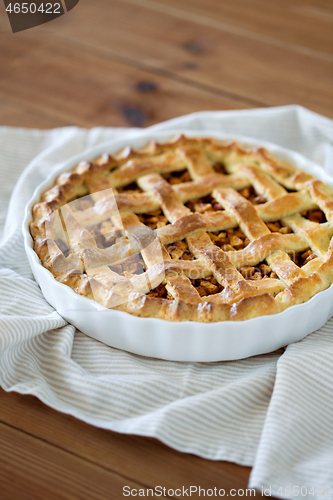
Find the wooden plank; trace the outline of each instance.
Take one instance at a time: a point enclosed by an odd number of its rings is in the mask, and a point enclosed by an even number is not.
[[[153,71],[158,71],[191,84],[205,86],[206,89],[214,89],[267,105],[300,104],[320,113],[333,117],[333,88],[332,84],[333,68],[333,56],[328,53],[327,58],[320,58],[309,53],[305,50],[296,51],[287,46],[274,45],[226,30],[224,26],[208,26],[190,18],[186,11],[180,17],[171,12],[169,6],[152,0],[99,0],[98,7],[92,2],[81,2],[64,21],[60,19],[48,24],[48,33],[76,42],[82,51],[88,52],[93,49],[113,59],[121,59],[129,64],[135,64]],[[35,33],[39,32],[43,28],[36,28]]]
[[[170,488],[188,487],[192,485],[200,486],[207,489],[216,487],[228,490],[232,488],[246,488],[250,471],[249,467],[241,467],[231,463],[205,460],[195,456],[178,452],[160,443],[156,440],[137,436],[130,436],[118,434],[88,425],[69,416],[57,412],[44,405],[32,396],[24,396],[14,393],[7,394],[0,389],[0,421],[10,425],[41,440],[51,444],[106,470],[122,475],[132,481],[151,487],[161,485]]]
[[[28,34],[18,34],[11,43],[8,51],[3,49],[0,55],[0,65],[7,68],[0,81],[0,98],[9,97],[19,103],[33,105],[37,111],[55,117],[57,121],[66,124],[70,121],[75,124],[88,127],[97,125],[114,126],[145,126],[184,114],[201,110],[229,109],[250,107],[249,104],[201,89],[134,67],[110,59],[90,51],[86,51],[53,38],[41,41],[38,37]]]
[[[159,3],[174,8],[173,12],[177,16],[177,10],[188,12],[191,19],[198,15],[198,22],[203,24],[213,20],[217,27],[219,22],[236,33],[244,33],[251,38],[256,38],[266,43],[282,45],[287,44],[291,50],[301,50],[299,46],[315,51],[320,51],[326,54],[332,55],[333,39],[333,5],[331,0],[271,0],[267,3],[267,0],[233,0],[232,2],[211,0],[182,0],[181,4],[178,0],[154,0],[155,8],[158,8]],[[142,0],[136,0],[136,2],[142,4]]]
[[[38,110],[32,105],[25,103],[17,102],[13,99],[9,99],[8,96],[0,97],[0,109],[1,125],[31,128],[32,127],[41,129],[45,129],[72,125],[72,122],[63,118],[59,119],[54,114],[45,112]]]
[[[140,489],[145,487],[79,458],[76,456],[1,423],[0,424],[0,495],[3,500],[79,500],[94,500],[119,499],[123,498],[123,487],[127,485],[131,488]]]

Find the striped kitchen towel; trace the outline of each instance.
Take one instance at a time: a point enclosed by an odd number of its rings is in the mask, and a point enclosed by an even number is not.
[[[34,395],[53,408],[72,415],[94,425],[115,431],[155,437],[178,450],[193,453],[209,459],[226,460],[253,466],[249,486],[267,490],[273,495],[289,498],[296,496],[311,498],[322,494],[327,498],[333,498],[333,320],[329,321],[323,328],[284,350],[239,361],[215,363],[178,363],[146,358],[111,348],[87,337],[65,322],[45,300],[32,276],[24,251],[21,230],[24,208],[35,188],[62,161],[106,140],[133,133],[133,130],[97,128],[88,131],[74,127],[43,131],[1,127],[0,132],[0,228],[2,236],[0,252],[0,384],[5,390]],[[298,151],[323,166],[329,173],[333,173],[333,121],[296,106],[254,110],[197,113],[152,127],[155,131],[182,128],[201,130],[213,129],[269,141]]]

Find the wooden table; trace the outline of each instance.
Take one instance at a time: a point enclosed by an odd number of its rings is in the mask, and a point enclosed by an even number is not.
[[[100,125],[144,127],[179,115],[201,110],[237,109],[292,104],[296,103],[333,118],[333,0],[190,0],[82,0],[73,10],[56,20],[30,30],[13,35],[1,1],[0,34],[0,125],[47,128],[76,124],[85,127]],[[50,409],[33,397],[0,391],[0,496],[2,500],[115,499],[122,498],[122,486],[128,485],[136,489],[160,485],[170,488],[193,485],[230,489],[246,488],[250,469],[229,463],[215,462],[176,452],[153,439],[121,435],[95,428]]]

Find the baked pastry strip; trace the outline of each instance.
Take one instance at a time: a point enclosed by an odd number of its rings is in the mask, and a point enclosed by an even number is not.
[[[211,240],[205,232],[199,232],[195,237],[191,237],[187,239],[190,251],[194,254],[196,258],[200,258],[204,260],[214,276],[221,285],[229,283],[234,283],[245,278],[237,271],[231,263],[227,255],[219,248],[212,244]],[[187,217],[191,214],[190,209],[184,206],[178,195],[166,181],[156,174],[143,177],[139,180],[139,184],[143,189],[152,190],[156,196],[160,199],[162,210],[171,222],[175,222],[182,218]]]

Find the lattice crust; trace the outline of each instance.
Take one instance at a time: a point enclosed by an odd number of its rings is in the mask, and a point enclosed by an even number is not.
[[[189,138],[179,136],[164,144],[153,142],[141,150],[125,149],[116,156],[102,155],[93,162],[81,162],[73,171],[59,175],[54,187],[43,194],[40,203],[33,206],[33,221],[30,228],[34,241],[34,248],[42,263],[58,280],[80,294],[97,301],[104,306],[128,312],[136,316],[161,318],[172,321],[188,320],[206,322],[229,320],[245,320],[256,316],[275,314],[291,306],[304,302],[331,285],[333,278],[333,189],[321,181],[283,161],[272,156],[263,148],[246,148],[235,142],[221,142],[208,138]],[[76,212],[68,202],[77,199],[82,204]],[[154,249],[156,244],[160,245],[162,260],[158,260]],[[114,218],[115,203],[121,217]],[[56,216],[61,207],[61,227]],[[65,227],[67,237],[60,237]],[[108,196],[112,187],[114,198]]]

